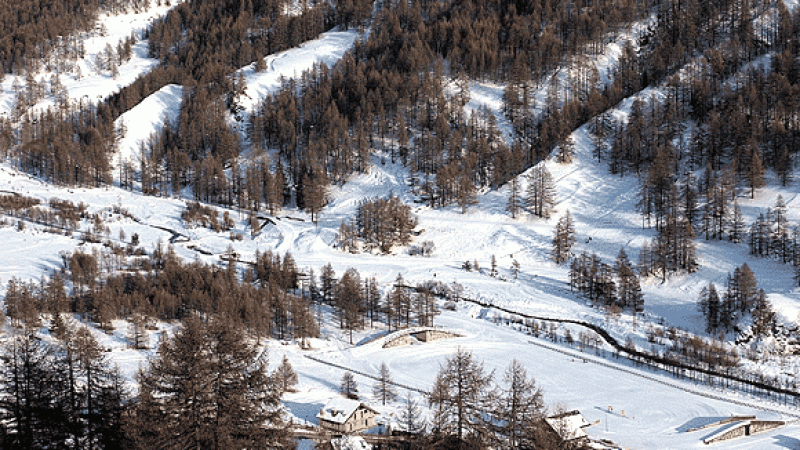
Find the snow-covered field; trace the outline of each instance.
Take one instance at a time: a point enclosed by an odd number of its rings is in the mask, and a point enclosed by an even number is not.
[[[256,249],[291,251],[299,266],[313,268],[316,272],[329,261],[340,276],[348,267],[355,267],[365,276],[375,275],[386,289],[399,273],[409,282],[431,280],[460,283],[472,296],[524,312],[551,317],[570,317],[605,324],[604,315],[570,293],[566,284],[567,270],[551,262],[548,256],[553,220],[511,219],[503,212],[505,193],[488,191],[464,216],[455,208],[440,210],[415,207],[423,230],[419,240],[432,240],[437,246],[431,258],[415,257],[402,252],[391,255],[351,255],[331,248],[340,221],[353,215],[358,199],[393,192],[411,202],[403,167],[376,162],[370,173],[357,177],[336,191],[318,226],[307,221],[279,220],[251,240],[245,226],[245,217],[234,213],[238,231],[247,236],[240,242],[205,229],[187,229],[178,217],[185,204],[182,200],[148,197],[115,188],[91,190],[55,188],[5,166],[0,169],[0,190],[17,192],[45,200],[55,197],[88,203],[92,212],[107,211],[111,205],[124,205],[141,223],[113,214],[106,221],[113,239],[122,228],[127,236],[138,233],[145,248],[167,241],[171,234],[153,226],[170,228],[188,236],[192,241],[176,245],[176,252],[184,258],[218,261],[217,256],[206,256],[187,248],[192,245],[218,255],[230,245],[241,255],[254,255]],[[437,324],[468,331],[466,337],[406,348],[383,349],[378,346],[351,347],[335,329],[326,326],[311,355],[373,374],[383,360],[389,365],[395,381],[428,390],[441,362],[459,346],[469,349],[499,376],[513,357],[520,360],[544,390],[548,404],[561,403],[580,410],[591,421],[602,419],[602,423],[589,429],[590,437],[610,439],[633,448],[690,448],[702,445],[703,432],[683,433],[689,422],[737,414],[757,414],[759,418],[776,419],[779,415],[700,396],[530,345],[528,336],[490,323],[491,314],[476,307],[465,307],[437,318]],[[559,183],[559,211],[574,210],[581,249],[597,252],[605,259],[613,258],[621,245],[632,255],[651,232],[639,228],[631,191],[635,189],[635,180],[603,177],[604,168],[596,165],[583,149],[573,165],[550,167]],[[667,322],[696,329],[700,319],[694,304],[698,288],[711,280],[721,284],[729,270],[747,260],[770,296],[781,296],[778,305],[791,319],[799,303],[795,288],[781,288],[780,275],[791,287],[791,272],[777,263],[750,258],[742,245],[704,243],[703,269],[695,275],[670,278],[666,283],[645,282],[646,311],[651,321],[662,316]],[[5,244],[0,252],[0,280],[4,285],[10,277],[35,278],[60,266],[60,252],[78,247],[77,238],[46,233],[33,224],[20,231],[12,224],[0,229]],[[286,345],[273,342],[270,359],[276,364],[286,352],[300,375],[300,392],[286,397],[286,405],[298,419],[311,420],[326,399],[336,394],[342,372],[307,359],[293,342]],[[119,329],[109,336],[97,333],[129,380],[152,352],[136,352],[125,347],[125,323],[119,323]],[[796,424],[759,437],[715,446],[722,448],[761,448],[786,446],[800,430]],[[621,339],[630,335],[644,346],[643,327],[633,330],[630,317],[624,316],[617,322],[607,324],[610,332]],[[491,255],[496,254],[501,275],[510,281],[489,277],[487,271]],[[792,200],[788,192],[773,187],[762,193],[761,204],[770,204],[779,191]],[[513,281],[509,271],[512,256],[523,264],[520,279]],[[460,267],[464,260],[478,260],[483,272],[465,272]],[[363,392],[370,392],[371,381],[359,378]],[[626,417],[606,412],[609,406],[626,412]],[[308,219],[304,212],[286,211],[292,217]],[[758,210],[755,202],[748,202],[750,214]],[[396,414],[394,405],[383,410],[388,415]],[[366,330],[355,342],[376,331]],[[714,393],[739,399],[735,394]],[[758,400],[743,399],[757,406]]]
[[[677,449],[706,448],[702,440],[715,432],[716,428],[693,432],[685,431],[705,422],[735,415],[755,415],[762,420],[795,420],[780,414],[714,400],[631,375],[532,345],[530,336],[470,316],[480,313],[471,306],[454,313],[447,312],[437,319],[438,325],[466,331],[466,337],[413,346],[386,349],[370,344],[345,349],[333,348],[328,342],[314,342],[326,346],[311,353],[316,357],[367,373],[378,374],[381,363],[386,363],[395,382],[429,390],[441,364],[460,347],[470,350],[477,359],[482,360],[487,373],[494,371],[495,380],[500,381],[512,358],[520,361],[544,392],[546,402],[551,405],[558,403],[570,409],[578,409],[590,422],[601,421],[586,431],[594,439],[608,439],[628,448],[647,449]],[[298,419],[315,423],[314,416],[327,399],[336,395],[343,371],[305,358],[303,351],[277,344],[271,346],[271,360],[280,361],[282,353],[288,354],[296,371],[302,374],[298,393],[286,394],[285,403]],[[800,426],[793,424],[774,432],[714,446],[727,449],[778,448],[795,443]],[[361,394],[389,420],[397,418],[397,407],[382,407],[371,395],[373,380],[355,375]],[[585,359],[595,359],[594,355],[574,353]],[[418,402],[425,403],[418,393],[411,392]],[[671,382],[669,377],[656,377]],[[400,397],[408,394],[401,390]]]
[[[800,306],[800,295],[789,266],[749,256],[745,244],[697,240],[701,267],[698,273],[644,281],[645,315],[636,328],[628,314],[612,322],[567,289],[567,266],[558,266],[549,259],[553,229],[560,216],[569,209],[576,221],[577,243],[573,251],[595,253],[611,264],[621,247],[635,260],[643,243],[651,239],[655,231],[643,228],[635,207],[638,183],[635,177],[614,177],[591,157],[592,142],[585,127],[574,132],[577,154],[572,165],[544,161],[558,185],[557,213],[549,221],[524,215],[513,221],[505,211],[508,188],[480,193],[479,202],[462,215],[457,207],[434,209],[419,205],[409,187],[407,169],[376,156],[368,174],[356,176],[331,192],[331,201],[315,225],[303,211],[287,210],[253,238],[246,227],[246,215],[231,211],[243,241],[232,241],[229,234],[185,226],[179,216],[186,203],[183,199],[148,197],[113,187],[93,190],[57,188],[18,172],[6,164],[0,165],[0,190],[48,200],[55,197],[88,204],[91,212],[104,212],[110,238],[137,233],[144,247],[150,248],[171,238],[165,227],[190,238],[174,247],[179,257],[214,262],[230,246],[246,258],[266,249],[291,253],[300,267],[318,270],[329,262],[339,275],[352,266],[364,276],[376,276],[386,292],[399,273],[410,283],[434,280],[459,283],[471,297],[522,312],[556,318],[580,319],[603,325],[615,337],[647,346],[642,321],[682,327],[694,332],[702,332],[701,318],[695,304],[700,288],[711,282],[723,287],[728,273],[746,261],[785,322],[796,320]],[[663,383],[582,360],[593,355],[570,356],[530,344],[531,336],[491,323],[492,312],[461,304],[456,312],[443,312],[436,324],[465,331],[465,337],[409,347],[386,349],[370,344],[351,346],[335,327],[326,325],[310,351],[301,351],[295,343],[270,342],[270,360],[276,365],[286,353],[300,376],[299,392],[287,395],[284,403],[297,420],[315,423],[314,417],[326,400],[337,394],[342,371],[304,357],[308,355],[375,375],[382,361],[387,363],[395,381],[428,391],[442,362],[460,346],[470,350],[498,379],[513,358],[519,359],[544,390],[546,402],[580,410],[590,421],[601,420],[587,431],[592,438],[608,439],[630,448],[653,449],[700,448],[714,429],[690,433],[684,430],[704,421],[736,414],[755,414],[761,419],[796,420],[793,416],[758,409],[759,405],[780,411],[779,406],[654,374],[613,361],[604,361],[669,383]],[[333,247],[339,223],[352,218],[360,199],[383,196],[391,192],[413,206],[422,231],[417,241],[432,241],[436,247],[431,257],[412,256],[401,249],[389,255],[343,253]],[[15,222],[0,228],[0,292],[11,277],[33,280],[61,266],[61,252],[92,248],[75,237],[48,233],[32,223],[19,230]],[[293,77],[320,61],[332,66],[358,38],[357,32],[329,32],[299,48],[267,57],[267,72],[256,73],[252,65],[241,70],[249,86],[240,102],[248,113],[262,97],[280,87],[280,77]],[[136,160],[139,143],[178,114],[183,88],[168,85],[119,118],[126,131],[117,161]],[[146,59],[146,42],[140,42],[118,77],[92,72],[87,55],[83,78],[64,80],[73,99],[106,97],[157,62]],[[796,184],[783,188],[773,180],[752,199],[739,198],[748,224],[783,195],[792,223],[800,220],[800,189]],[[126,324],[120,321],[112,335],[95,332],[129,380],[154,351],[133,351],[125,345]],[[107,36],[86,44],[88,56],[144,27],[166,9],[153,8],[144,15],[106,20]],[[799,445],[800,426],[795,422],[774,432],[714,446],[718,448],[793,448]],[[503,87],[473,82],[470,108],[476,110],[483,104],[499,112]],[[596,63],[604,83],[619,53],[620,43],[611,43],[607,54]],[[9,112],[14,105],[8,76],[0,100],[0,112]],[[110,213],[112,205],[124,206],[138,221]],[[752,405],[746,406],[691,393],[668,384]],[[371,380],[356,377],[367,400],[371,400]],[[460,266],[465,261],[479,261],[481,272],[465,272]],[[500,277],[489,277],[488,268],[493,254],[497,259]],[[396,416],[400,402],[379,409],[390,419]],[[624,119],[632,101],[621,103],[614,116]],[[509,272],[513,259],[523,268],[516,281]],[[366,330],[357,335],[357,343],[381,330]],[[153,331],[150,341],[155,347],[157,333]],[[210,257],[189,247],[212,253]],[[767,364],[766,371],[779,369]]]

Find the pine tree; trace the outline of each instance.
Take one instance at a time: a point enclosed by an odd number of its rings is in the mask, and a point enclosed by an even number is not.
[[[340,320],[340,327],[349,332],[350,341],[351,345],[354,331],[363,327],[363,312],[366,310],[360,275],[356,269],[350,268],[344,274],[337,285],[335,306]]]
[[[735,303],[740,312],[744,313],[752,310],[755,305],[758,293],[757,282],[753,273],[746,263],[740,267],[735,269],[731,286]]]
[[[425,429],[425,424],[422,418],[422,410],[414,398],[409,393],[406,398],[403,406],[399,414],[399,422],[406,432],[413,434],[423,434]]]
[[[691,222],[684,218],[679,220],[678,229],[679,241],[678,242],[680,255],[679,256],[679,267],[683,270],[690,272],[696,271],[699,266],[696,255],[696,236]]]
[[[338,283],[336,277],[332,264],[328,263],[322,269],[320,276],[322,299],[326,304],[332,305],[334,301],[336,293],[336,287]]]
[[[677,218],[671,215],[666,218],[664,225],[650,246],[652,254],[651,266],[653,271],[660,272],[664,281],[670,273],[682,271],[693,272],[697,269],[695,235],[690,222],[684,218]]]
[[[618,278],[618,291],[617,295],[621,306],[632,308],[635,312],[639,313],[644,311],[644,304],[638,277],[633,269],[626,253],[623,248],[621,248],[614,267],[614,270]]]
[[[67,375],[59,368],[55,349],[37,338],[31,333],[24,333],[12,337],[4,343],[0,357],[0,388],[4,401],[0,406],[0,416],[3,420],[4,434],[1,439],[4,448],[18,449],[41,449],[66,446],[72,435],[70,424],[76,411],[70,407],[69,400],[66,395],[68,391]]]
[[[339,247],[344,251],[355,253],[359,250],[356,226],[352,220],[348,221],[343,220],[340,225],[336,239],[338,248]]]
[[[312,222],[317,223],[321,212],[327,202],[327,180],[320,176],[310,177],[306,174],[303,179],[303,194],[305,209],[310,213]]]
[[[516,219],[521,209],[522,205],[519,182],[518,178],[514,177],[511,181],[508,200],[507,204],[506,209],[511,215],[512,219]]]
[[[790,259],[791,251],[791,245],[788,219],[786,217],[786,206],[782,196],[780,194],[776,200],[776,204],[773,213],[773,221],[770,239],[770,243],[771,253],[781,258],[782,262],[785,263]]]
[[[370,320],[370,327],[374,327],[374,320],[380,320],[381,300],[381,295],[375,275],[365,281],[365,288],[364,288],[366,304]]]
[[[69,299],[66,293],[66,289],[63,278],[60,273],[54,272],[47,280],[42,293],[44,298],[44,309],[54,314],[59,312],[64,313],[69,312]]]
[[[687,172],[686,177],[681,194],[682,206],[684,216],[693,224],[693,226],[697,224],[700,214],[698,203],[698,197],[699,197],[694,176],[692,172]]]
[[[756,297],[755,306],[753,312],[753,331],[756,336],[761,337],[767,336],[771,333],[776,320],[776,314],[773,309],[771,303],[767,298],[763,289],[760,289]]]
[[[147,349],[149,344],[146,329],[147,319],[142,311],[134,311],[131,315],[131,321],[130,319],[128,340],[131,346],[135,349]]]
[[[267,372],[267,359],[246,337],[242,329],[234,327],[228,320],[216,319],[203,323],[197,316],[191,315],[184,320],[174,336],[160,344],[158,357],[151,362],[150,366],[139,374],[140,394],[132,412],[132,420],[137,427],[128,429],[132,439],[149,449],[155,443],[162,449],[205,448],[250,449],[287,448],[290,442],[280,412],[280,389]]]
[[[719,297],[715,286],[713,283],[709,283],[709,285],[701,290],[698,300],[698,310],[703,314],[706,326],[705,325],[706,333],[715,334],[720,325],[720,310],[721,306]]]
[[[503,379],[505,386],[501,388],[500,394],[495,404],[494,416],[498,425],[495,431],[496,438],[501,447],[516,448],[536,448],[536,440],[533,434],[539,420],[543,417],[545,409],[542,392],[536,385],[534,380],[528,378],[525,368],[516,359],[511,362],[504,375]]]
[[[461,209],[461,213],[465,214],[468,206],[474,205],[478,203],[477,196],[477,188],[475,184],[469,176],[460,173],[456,181],[458,188],[456,192],[456,199],[457,203]]]
[[[352,399],[358,399],[358,387],[352,372],[346,371],[343,376],[340,385],[340,393],[347,398]]]
[[[412,295],[412,302],[414,306],[414,313],[416,317],[417,324],[420,326],[434,326],[434,317],[440,313],[437,307],[435,297],[429,288],[423,285],[422,286],[418,285],[416,293]]]
[[[407,286],[401,274],[398,274],[392,290],[387,297],[387,301],[390,305],[386,311],[390,310],[395,319],[395,328],[399,328],[401,320],[404,320],[406,327],[410,326],[411,320],[411,314],[412,310],[411,306],[412,300]]]
[[[751,190],[751,198],[754,198],[754,192],[756,188],[761,188],[764,184],[764,173],[765,171],[762,160],[761,151],[756,142],[752,141],[747,144],[750,150],[749,158],[750,156],[750,162],[747,169],[747,182]]]
[[[575,145],[574,141],[571,136],[568,136],[559,143],[558,148],[556,155],[556,161],[562,164],[571,164],[575,156]]]
[[[126,395],[122,378],[114,366],[110,363],[96,340],[86,326],[76,331],[69,344],[72,348],[77,362],[77,377],[81,388],[78,394],[77,416],[81,424],[80,436],[78,440],[84,442],[85,448],[92,449],[116,448],[122,436],[122,423],[123,405]]]
[[[50,330],[51,334],[57,339],[61,341],[67,340],[70,332],[68,321],[62,313],[56,313],[53,320]]]
[[[748,243],[751,255],[764,256],[770,254],[769,245],[769,225],[764,214],[760,214],[756,220],[751,226],[748,235]]]
[[[520,263],[515,259],[513,259],[512,262],[511,269],[510,269],[515,280],[517,279],[521,268]]]
[[[492,377],[484,373],[483,365],[475,360],[471,352],[459,348],[456,353],[441,366],[436,378],[429,402],[439,412],[435,414],[435,423],[439,428],[439,432],[454,434],[460,442],[468,435],[475,433],[482,428],[483,419],[481,407]]]
[[[568,210],[559,220],[555,229],[553,243],[553,258],[558,265],[568,260],[571,256],[571,248],[575,241],[575,233],[573,221],[570,213]]]
[[[528,183],[525,198],[525,202],[527,206],[534,215],[539,217],[548,218],[551,216],[555,203],[555,187],[552,176],[544,164],[539,164],[533,168],[528,177],[527,181]]]
[[[733,214],[729,236],[730,240],[735,243],[738,243],[743,241],[746,233],[744,220],[740,205],[736,200],[734,204]]]
[[[378,379],[373,387],[373,396],[380,399],[381,403],[385,406],[387,402],[394,402],[397,398],[397,392],[393,384],[388,367],[384,361],[381,365]]]
[[[298,377],[293,368],[287,356],[284,354],[281,364],[276,370],[275,377],[278,384],[278,388],[281,394],[288,392],[294,392],[298,381]]]

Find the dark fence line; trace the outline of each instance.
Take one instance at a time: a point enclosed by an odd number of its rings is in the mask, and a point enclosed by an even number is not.
[[[749,392],[745,387],[750,387],[749,393],[758,394],[759,389],[770,397],[774,394],[778,400],[782,396],[784,405],[800,406],[800,393],[790,390],[770,385],[766,383],[737,376],[702,367],[698,367],[647,353],[624,346],[600,326],[580,320],[546,317],[523,313],[474,299],[458,296],[457,300],[471,303],[528,319],[542,321],[576,325],[592,330],[619,353],[624,355],[633,362],[662,370],[675,376],[696,379],[708,383],[708,377],[716,377],[727,381],[724,386],[736,389],[736,382],[740,385],[740,391]],[[693,373],[699,373],[706,376],[706,381],[696,377]],[[417,288],[408,286],[412,289]]]
[[[577,355],[560,348],[533,341],[529,341],[530,344],[574,358],[580,359],[584,362],[598,365],[645,379],[689,393],[712,399],[735,404],[746,407],[768,411],[800,418],[800,414],[796,414],[762,405],[758,405],[726,397],[688,388],[684,386],[651,376],[639,371],[632,370],[622,366],[608,363],[604,361],[586,357],[581,355]]]
[[[748,379],[743,377],[714,370],[709,368],[694,366],[681,362],[644,352],[624,346],[604,329],[596,324],[574,319],[546,317],[521,312],[475,299],[458,295],[433,293],[441,298],[467,302],[527,319],[564,324],[573,324],[593,331],[620,354],[635,363],[661,370],[678,378],[688,378],[708,384],[713,376],[723,381],[719,385],[755,395],[765,394],[769,397],[775,396],[776,400],[788,406],[800,407],[800,393],[792,390],[774,386],[761,381]],[[405,285],[406,288],[417,291],[425,290],[425,287],[409,286]]]

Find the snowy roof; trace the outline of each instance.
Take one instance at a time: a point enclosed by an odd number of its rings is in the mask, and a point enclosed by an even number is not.
[[[575,410],[545,418],[545,420],[559,436],[562,440],[567,441],[585,437],[587,436],[583,428],[591,425],[579,411]]]
[[[360,407],[366,408],[378,415],[378,412],[361,402],[341,397],[336,397],[332,399],[324,406],[316,417],[322,420],[341,424],[345,423],[352,414]]]
[[[355,436],[343,436],[343,437],[331,440],[331,444],[334,450],[371,450],[372,446],[365,442],[363,438]]]
[[[739,421],[731,423],[721,427],[715,432],[703,439],[703,442],[707,444],[714,442],[733,430],[733,429],[742,427],[750,424],[751,423],[750,419],[745,421]]]

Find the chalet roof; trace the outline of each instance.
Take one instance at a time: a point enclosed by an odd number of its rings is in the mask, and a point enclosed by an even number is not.
[[[584,428],[591,425],[579,411],[575,410],[544,418],[550,426],[559,436],[562,440],[567,441],[587,437]]]
[[[360,406],[376,414],[380,414],[376,410],[361,402],[341,397],[336,397],[332,399],[324,406],[316,417],[320,419],[335,423],[344,424]]]

